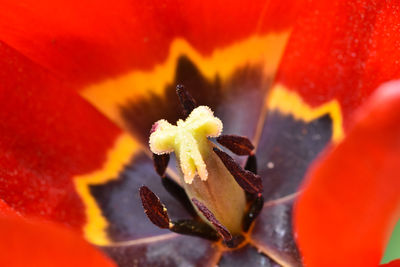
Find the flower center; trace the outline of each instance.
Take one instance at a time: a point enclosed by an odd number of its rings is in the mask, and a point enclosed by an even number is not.
[[[196,199],[202,203],[211,211],[218,221],[222,224],[233,234],[239,234],[242,229],[242,221],[246,206],[246,198],[243,190],[218,156],[212,149],[216,146],[206,137],[217,137],[221,134],[223,126],[221,121],[213,115],[211,109],[205,106],[199,106],[193,110],[185,121],[179,120],[176,125],[172,125],[164,120],[160,120],[154,124],[150,138],[150,148],[152,152],[158,155],[168,153],[175,152],[179,168],[183,175],[181,180],[186,192],[190,199]],[[194,205],[203,219],[208,222],[201,211]]]
[[[222,238],[227,246],[232,248],[237,246],[245,239],[240,233],[248,231],[251,224],[261,211],[264,203],[261,177],[255,174],[257,168],[255,156],[253,152],[254,148],[250,140],[243,136],[231,135],[221,135],[223,126],[221,120],[215,117],[209,107],[205,106],[197,107],[196,102],[186,89],[178,84],[177,92],[186,120],[178,120],[175,126],[164,120],[157,121],[152,127],[149,143],[153,156],[155,169],[162,179],[162,184],[186,209],[193,216],[193,220],[182,220],[174,221],[170,219],[166,208],[157,196],[146,186],[140,187],[139,191],[145,213],[156,226],[182,234],[198,236],[214,241]],[[176,154],[178,168],[181,173],[181,182],[183,188],[165,173],[171,151]],[[245,169],[240,166],[226,153],[221,150],[207,138],[217,137],[216,141],[236,154],[242,156],[249,156]],[[199,216],[204,220],[198,220]]]

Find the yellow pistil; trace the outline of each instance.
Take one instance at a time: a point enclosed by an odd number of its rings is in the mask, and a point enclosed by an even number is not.
[[[175,126],[164,120],[160,120],[155,123],[153,127],[149,142],[151,151],[156,154],[163,154],[175,152],[179,168],[183,174],[182,182],[187,193],[190,199],[195,198],[202,202],[214,215],[218,220],[234,234],[240,233],[246,201],[244,192],[231,175],[219,158],[213,151],[214,144],[207,137],[217,137],[221,134],[223,126],[221,120],[214,116],[210,108],[206,106],[199,106],[192,111],[185,121],[179,120]],[[198,212],[200,216],[206,220],[200,212]]]
[[[214,117],[211,109],[206,106],[199,106],[191,112],[189,116],[185,121],[181,120],[178,121],[176,126],[172,125],[165,120],[160,120],[155,123],[155,130],[150,137],[150,148],[153,153],[158,154],[163,154],[175,151],[180,160],[180,166],[183,173],[185,182],[191,184],[196,174],[198,174],[202,181],[206,181],[208,177],[208,172],[200,150],[202,146],[207,141],[207,137],[218,137],[222,131],[222,123],[218,118]]]

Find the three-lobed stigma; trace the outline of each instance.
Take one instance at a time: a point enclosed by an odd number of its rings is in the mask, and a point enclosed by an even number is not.
[[[248,156],[254,170],[256,167],[255,162],[254,147],[246,137],[234,135],[221,135],[223,126],[221,120],[216,117],[208,106],[197,106],[195,100],[183,86],[177,86],[177,92],[186,120],[179,119],[175,126],[163,119],[154,123],[151,132],[149,143],[153,156],[155,169],[162,179],[163,186],[178,199],[193,216],[193,220],[185,220],[173,221],[169,219],[167,211],[157,196],[143,185],[140,190],[140,195],[146,214],[155,225],[162,228],[168,228],[174,232],[199,236],[212,240],[219,236],[223,239],[227,246],[236,246],[240,239],[241,233],[248,230],[250,224],[262,209],[263,203],[261,177],[250,171],[244,169],[227,154],[218,148],[209,138],[215,138],[218,143],[227,148],[237,155]],[[178,168],[181,173],[180,183],[173,181],[166,173],[170,152],[175,152]],[[248,204],[245,192],[250,195]],[[199,216],[203,220],[198,220]]]
[[[209,146],[207,137],[217,137],[221,134],[223,126],[221,120],[214,116],[210,108],[206,106],[199,106],[193,110],[185,121],[179,120],[175,126],[164,120],[160,120],[155,123],[153,127],[149,142],[151,151],[156,154],[161,154],[170,153],[174,151],[179,159],[180,167],[184,176],[184,182],[191,184],[197,173],[201,180],[206,181],[208,177],[208,173],[205,162],[203,157],[209,155]]]

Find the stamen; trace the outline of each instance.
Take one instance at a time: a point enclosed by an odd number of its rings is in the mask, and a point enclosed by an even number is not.
[[[169,228],[170,221],[169,218],[167,211],[165,207],[161,202],[159,198],[147,187],[146,186],[142,186],[139,190],[142,203],[145,212],[148,217],[152,222],[154,224],[161,228],[166,229],[164,228]]]
[[[149,142],[150,150],[157,155],[161,155],[175,152],[178,168],[182,172],[181,183],[189,199],[195,198],[200,202],[210,211],[213,216],[225,229],[229,229],[229,233],[236,235],[242,233],[242,222],[246,207],[246,197],[244,191],[231,173],[220,159],[213,151],[214,144],[208,139],[220,136],[223,126],[221,121],[215,116],[210,108],[206,106],[200,106],[196,107],[194,100],[183,86],[177,86],[177,92],[184,110],[189,116],[184,120],[178,120],[175,126],[164,120],[160,120],[155,123],[152,129]],[[157,171],[165,177],[164,162],[155,158],[156,164]],[[236,138],[234,143],[238,143],[238,146],[243,143],[245,148],[239,149],[248,151],[250,146],[241,138],[238,142]],[[205,218],[202,211],[196,209],[197,214],[208,224],[212,227],[215,226]],[[174,189],[168,191],[182,191],[178,187],[171,183]],[[169,186],[168,180],[163,180],[164,186]],[[253,190],[247,189],[252,192],[260,190]],[[192,202],[195,209],[196,205]]]
[[[192,197],[192,201],[204,216],[215,228],[221,236],[225,241],[228,241],[232,239],[232,236],[228,229],[218,221],[212,212],[202,203],[196,199]]]
[[[244,217],[243,220],[243,231],[247,232],[249,229],[252,223],[257,217],[260,214],[264,204],[264,199],[262,195],[258,197],[252,202],[252,203],[248,211]]]
[[[182,85],[177,85],[176,90],[178,97],[182,107],[183,113],[185,117],[189,116],[189,115],[197,106],[195,99],[191,96],[187,89]]]
[[[169,216],[167,210],[158,197],[146,186],[142,186],[139,190],[144,210],[146,214],[152,223],[159,227],[163,229],[168,229],[174,232],[182,234],[196,236],[210,240],[215,241],[219,239],[218,232],[206,223],[198,221],[190,220],[186,220],[170,221]]]
[[[167,168],[170,157],[170,155],[168,154],[164,154],[158,155],[154,153],[153,154],[153,160],[155,169],[159,176],[164,177],[165,175],[166,168]]]
[[[257,174],[257,163],[256,156],[254,155],[250,155],[248,158],[246,163],[244,169],[249,171],[255,174]]]
[[[167,175],[161,178],[161,180],[164,187],[175,199],[181,203],[181,204],[192,217],[198,217],[198,215],[190,201],[190,200],[186,193],[184,189],[170,177]]]
[[[246,137],[234,135],[221,135],[216,139],[218,143],[229,149],[229,150],[238,155],[251,155],[253,150],[254,150],[254,147],[250,140]]]
[[[171,231],[181,234],[188,235],[196,236],[207,239],[212,241],[216,241],[220,238],[218,232],[210,226],[207,224],[203,222],[191,220],[179,220],[171,223],[170,228]]]
[[[214,146],[213,150],[219,157],[225,166],[235,179],[238,184],[246,191],[252,194],[261,194],[262,190],[263,190],[262,181],[260,176],[252,173],[252,172],[245,170],[238,165],[228,154],[222,151],[215,147]]]

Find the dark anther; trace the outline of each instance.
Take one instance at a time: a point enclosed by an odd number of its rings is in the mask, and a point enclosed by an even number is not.
[[[248,158],[246,163],[244,169],[250,171],[255,174],[257,174],[257,163],[256,156],[254,155],[250,155]]]
[[[227,247],[232,248],[234,248],[241,244],[245,239],[243,235],[236,235],[238,236],[233,236],[231,240],[227,241],[224,241],[224,243],[225,243]]]
[[[216,139],[218,143],[219,143],[234,153],[238,155],[251,155],[253,150],[254,150],[254,147],[250,140],[246,137],[234,135],[221,135]]]
[[[167,210],[158,197],[146,186],[142,186],[139,190],[142,203],[145,212],[148,217],[152,223],[161,228],[165,229],[169,229],[174,232],[186,235],[198,236],[209,240],[214,241],[218,240],[220,232],[218,232],[210,226],[204,222],[192,220],[186,220],[170,221]],[[230,235],[229,231],[217,221],[214,217],[214,221]],[[207,211],[213,216],[210,211]]]
[[[196,199],[192,197],[192,201],[203,215],[204,215],[205,218],[212,223],[218,232],[225,241],[228,241],[232,239],[232,236],[228,229],[218,221],[212,212],[202,203]]]
[[[176,87],[176,91],[183,110],[183,113],[185,117],[189,115],[193,109],[195,109],[197,106],[195,99],[191,96],[187,89],[182,85],[177,85]]]
[[[249,171],[245,170],[241,167],[226,153],[222,151],[215,147],[213,149],[216,154],[217,154],[236,181],[244,190],[250,193],[259,195],[262,193],[263,187],[261,177]]]
[[[194,217],[198,216],[185,191],[182,187],[167,175],[165,173],[170,157],[169,154],[158,155],[153,153],[153,160],[155,169],[162,179],[161,180],[164,187],[176,200],[180,202],[187,211]]]
[[[177,220],[179,221],[174,221],[171,223],[170,230],[177,233],[187,235],[197,236],[203,238],[213,241],[215,241],[219,239],[219,235],[217,231],[207,224],[203,222],[191,220]]]
[[[181,186],[170,177],[167,175],[161,178],[162,184],[167,191],[168,192],[185,208],[192,217],[198,217],[198,215],[185,191]]]
[[[159,199],[148,187],[144,186],[142,186],[139,190],[142,203],[145,212],[148,217],[152,223],[161,228],[169,228],[169,224],[170,222],[168,214],[166,209]]]
[[[249,171],[255,174],[257,174],[257,163],[256,156],[254,155],[250,155],[247,159],[244,169]],[[246,192],[246,198],[248,202],[253,202],[257,197],[257,195]]]
[[[249,229],[252,223],[257,217],[260,213],[263,207],[264,203],[264,199],[262,195],[260,196],[259,196],[252,202],[250,207],[248,211],[245,215],[243,219],[243,231],[247,232]]]
[[[165,154],[159,155],[153,153],[153,160],[155,169],[158,174],[162,177],[164,177],[166,169],[167,168],[170,157],[170,155],[169,154]]]

